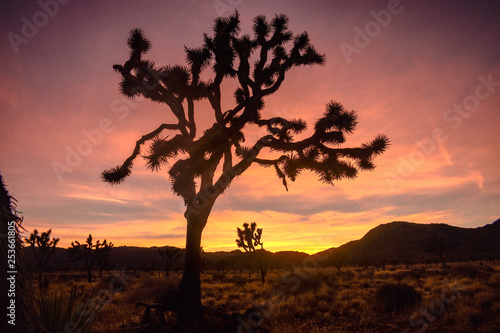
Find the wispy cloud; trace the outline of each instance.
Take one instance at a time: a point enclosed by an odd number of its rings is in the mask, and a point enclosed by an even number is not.
[[[336,182],[334,187],[319,183],[316,175],[305,172],[286,191],[272,169],[253,167],[236,179],[228,190],[216,203],[203,237],[203,246],[208,250],[235,249],[235,229],[244,222],[256,221],[264,229],[265,246],[272,250],[300,250],[312,252],[359,238],[372,227],[395,220],[406,220],[424,223],[439,222],[476,227],[497,218],[500,189],[497,129],[500,115],[497,111],[500,100],[498,53],[500,22],[491,16],[493,2],[451,7],[441,3],[407,2],[404,10],[348,64],[339,46],[342,41],[353,39],[355,26],[363,27],[371,18],[369,12],[387,5],[377,2],[323,2],[245,1],[238,7],[244,33],[250,33],[254,15],[284,12],[289,16],[292,31],[308,31],[312,42],[327,58],[326,66],[291,70],[277,94],[266,100],[265,116],[300,117],[309,122],[309,132],[329,100],[336,100],[359,113],[359,125],[345,145],[355,147],[382,132],[390,137],[391,145],[388,151],[374,161],[378,168],[372,172],[361,172],[356,179]],[[203,43],[202,33],[209,31],[217,14],[211,2],[125,3],[117,13],[108,2],[91,1],[92,6],[75,2],[68,5],[16,55],[9,46],[1,48],[0,81],[0,168],[10,191],[18,200],[27,228],[51,229],[64,247],[76,239],[84,240],[89,233],[125,245],[184,245],[185,224],[182,200],[171,193],[167,170],[149,172],[140,158],[135,162],[132,175],[120,186],[109,186],[100,180],[100,172],[123,162],[131,153],[137,140],[164,122],[172,121],[167,109],[158,103],[124,100],[117,86],[119,78],[111,67],[128,59],[126,40],[130,27],[142,27],[154,44],[148,56],[160,65],[186,62],[182,46],[196,47]],[[54,161],[67,164],[68,151],[83,146],[89,131],[98,129],[103,118],[109,120],[113,129],[91,145],[91,150],[59,180],[51,166]],[[467,117],[455,112],[462,124],[455,130],[443,115],[475,94],[479,76],[493,75],[488,97]],[[5,36],[11,31],[19,31],[22,18],[39,10],[38,3],[24,4],[2,2],[0,33]],[[214,122],[207,115],[208,103],[198,103],[199,134]],[[223,91],[223,109],[233,108],[233,88]],[[246,134],[249,141],[264,134],[253,126]],[[447,138],[441,142],[434,141],[433,134],[439,128]],[[398,177],[394,187],[388,183],[388,171]],[[418,159],[422,143],[428,144],[424,158]],[[115,105],[126,106],[128,115],[116,111]]]

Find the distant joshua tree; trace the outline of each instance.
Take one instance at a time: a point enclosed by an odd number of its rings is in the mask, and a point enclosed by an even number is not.
[[[357,148],[342,148],[348,135],[354,131],[357,123],[356,112],[346,110],[342,104],[332,101],[326,105],[326,111],[312,127],[309,133],[296,141],[294,136],[305,132],[307,125],[304,120],[272,115],[268,117],[263,113],[265,98],[275,93],[281,86],[287,73],[293,68],[324,63],[324,55],[319,54],[311,43],[306,32],[295,35],[288,29],[288,16],[276,15],[270,22],[263,16],[256,16],[253,22],[253,36],[240,34],[240,18],[237,12],[230,16],[215,19],[212,37],[205,33],[203,46],[196,48],[185,47],[187,66],[160,66],[142,57],[151,49],[151,43],[140,29],[133,29],[128,39],[130,57],[124,64],[112,66],[123,77],[120,86],[122,94],[129,98],[142,97],[165,106],[172,111],[171,123],[161,123],[156,129],[139,138],[131,155],[121,164],[102,173],[102,180],[112,184],[120,184],[131,174],[134,160],[139,156],[145,157],[148,168],[154,171],[167,167],[173,192],[182,198],[186,207],[185,217],[187,222],[184,272],[179,288],[178,318],[183,322],[201,322],[202,314],[200,280],[201,258],[200,250],[202,233],[216,200],[230,185],[235,178],[242,174],[253,164],[273,168],[286,189],[288,180],[294,181],[303,170],[315,172],[321,181],[330,184],[345,178],[355,178],[359,170],[374,170],[373,158],[386,150],[389,140],[383,134]],[[223,82],[237,85],[234,94],[235,106],[223,111],[222,92]],[[200,132],[200,119],[209,119],[208,104],[212,109],[213,125]],[[246,132],[248,128],[260,129],[260,135],[254,139]],[[141,147],[149,141],[149,150],[141,155]],[[213,74],[211,78],[202,71],[211,68]],[[197,103],[204,100],[210,103]]]
[[[256,248],[255,247],[260,245],[259,265],[261,276],[261,282],[265,284],[265,277],[268,271],[264,267],[262,258],[264,254],[263,242],[261,241],[262,233],[262,228],[256,228],[257,225],[256,222],[251,222],[250,228],[248,223],[243,224],[244,229],[237,228],[238,239],[236,239],[237,246],[243,248],[247,252],[255,252]]]
[[[30,245],[34,254],[37,265],[38,271],[38,280],[40,285],[42,279],[42,275],[49,258],[54,254],[56,250],[56,246],[59,241],[59,238],[54,238],[50,239],[51,233],[51,228],[46,232],[39,234],[37,229],[33,229],[35,230],[30,234],[29,238],[25,238],[25,242]]]
[[[0,332],[45,332],[41,325],[41,321],[35,308],[33,287],[30,279],[28,263],[23,253],[23,242],[20,236],[20,230],[24,230],[22,226],[23,218],[17,214],[16,200],[10,196],[3,181],[2,175],[0,173],[0,236],[2,239],[0,242],[0,251],[2,266],[0,270],[0,289],[2,292],[0,299],[0,312],[1,316],[0,325]],[[15,299],[15,304],[10,303]]]
[[[446,248],[446,245],[445,238],[441,236],[438,236],[432,240],[427,246],[425,250],[426,252],[434,254],[439,257],[440,260],[443,268],[446,268],[444,257],[444,253]]]
[[[102,275],[103,270],[108,272],[115,267],[115,265],[111,263],[111,251],[113,246],[110,242],[109,246],[106,247],[102,249],[102,252],[97,261],[97,264],[99,268],[99,275]]]
[[[92,244],[92,237],[90,233],[85,244],[81,244],[77,241],[71,243],[71,246],[68,250],[68,256],[72,261],[83,260],[86,269],[88,274],[88,282],[90,283],[92,280],[92,270],[95,263],[104,258],[108,258],[112,249],[113,245],[111,242],[107,244],[106,238],[102,243],[98,240],[96,244]]]
[[[183,255],[180,253],[180,249],[172,247],[165,247],[163,248],[159,248],[159,253],[160,255],[163,259],[165,263],[165,271],[167,276],[169,276],[169,272],[171,271],[174,261],[175,262]]]
[[[335,254],[334,254],[330,260],[330,264],[334,266],[333,267],[337,268],[337,271],[340,271],[342,267],[346,264],[346,259],[344,254],[337,253]]]
[[[204,247],[200,247],[200,255],[201,259],[200,264],[200,272],[202,272],[206,270],[208,265],[208,260],[205,252],[203,248]]]

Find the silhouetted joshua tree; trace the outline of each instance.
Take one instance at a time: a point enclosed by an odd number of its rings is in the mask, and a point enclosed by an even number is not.
[[[204,247],[200,247],[200,272],[204,272],[207,268],[209,261],[203,248]]]
[[[261,282],[265,284],[265,277],[267,273],[267,269],[264,268],[262,257],[264,254],[263,243],[261,240],[262,232],[262,228],[256,228],[257,225],[256,222],[252,222],[249,228],[248,222],[243,224],[244,229],[237,228],[238,239],[236,239],[237,246],[243,248],[247,252],[251,253],[256,251],[256,246],[260,245],[261,249],[260,250],[259,263],[259,267],[261,274]]]
[[[68,256],[72,261],[83,260],[86,269],[88,274],[88,282],[92,282],[92,270],[95,263],[105,258],[109,257],[111,251],[113,246],[114,246],[111,242],[107,244],[106,238],[101,244],[99,240],[97,240],[96,244],[92,244],[92,237],[90,233],[85,244],[81,244],[77,241],[71,243],[71,246],[68,250]]]
[[[165,247],[163,248],[159,248],[159,253],[165,263],[165,271],[167,276],[169,276],[169,272],[171,271],[174,261],[175,262],[183,255],[180,253],[180,249],[172,247]]]
[[[99,275],[102,275],[102,272],[105,271],[109,272],[111,269],[115,268],[115,265],[111,263],[111,251],[114,245],[110,243],[109,246],[102,248],[102,252],[98,259],[97,260],[97,264],[99,268]]]
[[[37,229],[33,229],[35,230],[30,234],[29,238],[25,238],[25,242],[30,245],[34,254],[37,265],[38,271],[38,280],[40,285],[42,279],[42,275],[49,258],[54,254],[56,250],[56,246],[59,241],[59,238],[54,238],[50,239],[51,233],[51,228],[46,232],[39,234]]]
[[[427,246],[425,250],[426,252],[434,254],[440,258],[442,265],[443,268],[446,268],[444,257],[444,253],[446,248],[446,245],[445,238],[441,236],[438,236],[432,240]]]
[[[30,266],[27,261],[23,251],[23,242],[20,235],[20,230],[25,230],[22,226],[23,218],[17,214],[16,200],[10,196],[3,181],[2,175],[0,173],[0,236],[2,239],[0,242],[0,253],[2,266],[0,269],[0,289],[2,292],[0,299],[0,312],[1,316],[0,325],[0,332],[45,332],[41,325],[41,323],[38,313],[35,309],[33,288],[29,273]]]
[[[357,148],[341,148],[348,134],[353,132],[357,123],[356,112],[347,110],[338,101],[326,104],[326,111],[304,138],[295,141],[294,136],[305,131],[307,127],[304,120],[264,115],[264,99],[279,90],[289,70],[297,67],[324,63],[324,56],[318,53],[310,42],[306,31],[295,36],[288,28],[288,16],[277,15],[269,21],[263,16],[256,16],[253,22],[253,36],[240,35],[240,19],[237,12],[231,16],[216,19],[211,36],[204,34],[204,44],[198,48],[185,48],[187,65],[157,66],[153,61],[142,58],[151,49],[151,43],[140,29],[132,29],[128,39],[130,58],[122,65],[112,66],[122,77],[120,88],[123,95],[132,98],[140,96],[168,107],[173,114],[164,119],[175,119],[160,126],[139,138],[132,153],[122,164],[102,173],[103,180],[112,184],[118,184],[131,174],[134,160],[139,156],[145,157],[148,168],[155,171],[167,167],[173,192],[182,198],[186,206],[185,217],[187,221],[185,261],[183,276],[179,288],[179,317],[181,321],[200,319],[202,314],[200,280],[200,247],[202,233],[216,200],[229,186],[234,178],[240,175],[254,164],[266,167],[273,167],[286,189],[288,180],[294,181],[303,169],[315,172],[321,181],[330,184],[344,178],[355,178],[358,171],[374,169],[373,157],[384,152],[388,144],[388,137],[381,135]],[[229,78],[237,87],[234,93],[235,105],[227,110],[222,109],[222,83]],[[262,134],[255,141],[243,132],[249,128],[259,128]],[[205,121],[212,115],[214,120],[214,125],[200,132],[200,117]],[[149,142],[149,149],[141,155],[141,147]],[[209,68],[213,72],[212,78],[202,72]],[[196,103],[206,99],[210,104]],[[207,109],[208,104],[213,109],[210,115]]]

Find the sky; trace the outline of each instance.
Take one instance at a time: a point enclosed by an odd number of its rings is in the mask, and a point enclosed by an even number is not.
[[[106,239],[118,246],[185,246],[184,204],[171,190],[166,169],[151,173],[141,159],[135,162],[132,175],[122,184],[113,186],[100,181],[101,171],[122,163],[131,153],[138,138],[173,118],[167,108],[143,99],[126,100],[119,93],[120,76],[111,68],[128,60],[127,35],[132,28],[141,28],[154,45],[146,57],[159,65],[185,64],[184,46],[197,47],[203,44],[203,33],[211,33],[214,18],[239,12],[243,34],[251,34],[252,18],[261,14],[269,18],[284,12],[290,19],[289,28],[295,33],[307,31],[317,50],[327,58],[324,66],[301,67],[290,71],[280,89],[266,101],[265,116],[303,117],[310,126],[321,116],[328,101],[335,100],[358,113],[359,124],[345,146],[357,146],[383,133],[392,140],[389,149],[375,160],[376,170],[360,173],[357,179],[337,182],[334,187],[321,183],[314,174],[304,173],[286,191],[273,170],[253,166],[237,179],[216,203],[203,234],[202,245],[206,251],[235,251],[236,228],[254,220],[263,230],[264,247],[271,251],[295,250],[313,253],[357,239],[379,224],[400,221],[420,223],[445,223],[456,226],[474,228],[489,224],[500,217],[499,129],[500,119],[500,6],[497,1],[292,1],[213,0],[205,1],[91,1],[62,0],[20,1],[7,0],[0,3],[0,171],[11,195],[17,199],[27,232],[52,230],[54,236],[60,238],[59,246],[66,247],[76,240],[83,242],[90,232],[95,239]],[[201,102],[197,110],[201,126],[210,126],[209,107]],[[232,88],[225,91],[223,105],[227,110],[233,107]]]

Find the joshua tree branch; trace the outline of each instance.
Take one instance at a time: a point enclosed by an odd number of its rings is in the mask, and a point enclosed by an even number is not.
[[[151,132],[143,136],[137,141],[133,152],[125,161],[122,165],[106,171],[102,172],[101,176],[103,180],[112,184],[116,184],[120,183],[130,174],[132,165],[135,158],[139,155],[141,146],[143,144],[147,141],[152,139],[158,135],[164,130],[179,130],[181,126],[173,124],[161,124],[158,128]]]

